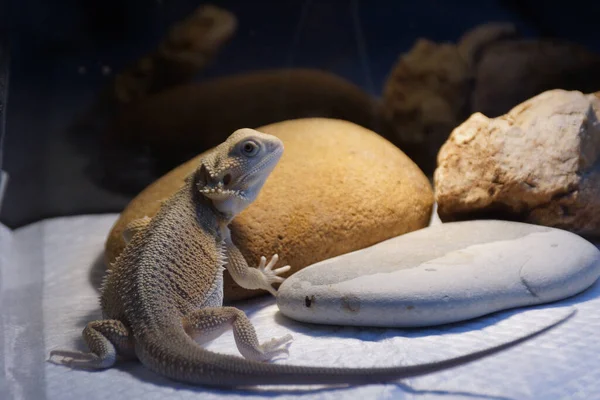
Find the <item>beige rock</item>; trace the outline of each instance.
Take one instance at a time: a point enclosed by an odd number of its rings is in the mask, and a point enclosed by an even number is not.
[[[476,113],[454,130],[440,151],[434,178],[439,217],[444,221],[493,217],[517,220],[565,229],[584,235],[600,235],[600,99],[594,95],[585,95],[578,91],[551,90],[543,93],[515,107],[507,114],[492,120],[480,113]]]
[[[276,135],[284,141],[285,151],[280,163],[269,178],[256,201],[232,223],[233,237],[247,259],[255,264],[262,255],[280,254],[281,265],[289,264],[293,267],[290,274],[316,262],[375,244],[386,239],[427,226],[433,206],[433,193],[428,179],[405,154],[386,140],[373,132],[347,121],[317,118],[286,121],[257,128],[261,131]],[[131,220],[156,213],[162,200],[168,197],[182,184],[184,177],[195,169],[199,160],[195,158],[175,169],[154,183],[137,196],[124,211],[109,235],[106,245],[106,260],[113,261],[123,248],[121,234],[125,225]],[[259,294],[239,288],[226,274],[225,285],[225,299],[232,300],[247,298]]]

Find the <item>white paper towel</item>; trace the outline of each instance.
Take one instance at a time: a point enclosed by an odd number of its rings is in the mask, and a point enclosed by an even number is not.
[[[362,367],[413,364],[456,356],[506,341],[552,322],[574,307],[580,311],[572,320],[543,336],[499,355],[459,368],[428,376],[387,384],[337,388],[311,387],[262,387],[245,391],[233,391],[199,388],[178,384],[152,373],[136,362],[124,363],[115,368],[97,372],[77,371],[45,362],[50,349],[85,349],[80,333],[87,322],[100,317],[97,286],[104,272],[102,257],[104,240],[117,215],[60,218],[40,222],[13,232],[0,226],[0,368],[0,399],[174,399],[260,398],[264,397],[333,399],[352,398],[375,399],[600,399],[600,284],[596,285],[581,295],[555,304],[503,312],[468,322],[417,330],[345,328],[301,324],[282,317],[270,297],[254,300],[238,306],[248,313],[262,340],[290,333],[295,337],[288,358],[276,362],[306,365]],[[232,336],[229,332],[211,343],[208,348],[221,353],[238,354]]]

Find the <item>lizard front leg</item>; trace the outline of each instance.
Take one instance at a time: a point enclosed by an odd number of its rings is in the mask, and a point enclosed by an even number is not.
[[[227,259],[227,269],[235,282],[245,289],[261,289],[269,291],[272,295],[276,296],[276,291],[272,286],[273,283],[280,283],[285,280],[279,275],[288,271],[292,268],[289,265],[273,270],[273,266],[278,262],[278,256],[276,253],[267,264],[265,256],[261,257],[260,262],[257,268],[250,268],[242,254],[229,237],[224,240],[225,251]]]
[[[89,353],[77,351],[61,350],[55,350],[50,352],[49,361],[56,364],[69,366],[75,368],[99,369],[108,368],[114,365],[118,354],[129,358],[134,356],[134,348],[133,339],[129,329],[120,321],[116,320],[98,320],[88,323],[82,334],[90,350]]]
[[[264,343],[260,344],[254,327],[244,312],[234,307],[212,307],[200,309],[183,318],[183,325],[187,334],[198,343],[205,343],[214,339],[232,327],[237,347],[240,352],[245,358],[256,361],[268,361],[281,354],[288,354],[288,346],[292,340],[292,336],[288,334],[282,337],[274,338]]]

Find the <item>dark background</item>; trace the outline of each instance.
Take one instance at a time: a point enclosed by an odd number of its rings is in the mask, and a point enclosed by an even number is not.
[[[90,105],[98,91],[110,77],[103,70],[116,71],[154,48],[170,26],[190,13],[203,2],[197,1],[156,0],[52,1],[30,0],[0,2],[0,24],[10,51],[10,80],[2,168],[10,173],[10,181],[0,216],[0,221],[14,228],[46,217],[84,213],[118,212],[128,203],[130,196],[107,191],[90,182],[84,172],[86,156],[75,151],[66,141],[66,130],[78,113]],[[333,72],[355,83],[374,96],[379,96],[388,73],[400,54],[408,50],[418,38],[427,38],[438,42],[455,41],[466,31],[479,24],[496,21],[513,22],[525,37],[553,37],[571,40],[600,53],[600,1],[547,2],[543,1],[441,1],[346,0],[328,1],[291,0],[269,1],[230,0],[211,3],[233,12],[238,17],[238,29],[232,40],[225,45],[215,61],[198,75],[197,80],[265,68],[310,67]]]

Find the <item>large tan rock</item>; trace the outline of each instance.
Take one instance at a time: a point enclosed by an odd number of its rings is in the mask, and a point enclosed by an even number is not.
[[[434,177],[439,216],[444,221],[479,218],[483,216],[513,219],[565,229],[584,235],[600,235],[600,99],[594,95],[586,95],[578,91],[551,90],[543,93],[515,107],[507,114],[492,120],[480,113],[476,113],[454,130],[438,154],[438,165]]]
[[[433,206],[433,191],[427,178],[405,154],[386,140],[373,132],[347,121],[316,118],[286,121],[265,126],[257,129],[277,136],[284,142],[285,152],[279,164],[269,178],[256,201],[233,222],[231,227],[234,240],[251,263],[255,264],[262,255],[269,256],[277,252],[281,258],[280,265],[290,264],[293,268],[290,274],[316,262],[375,244],[386,239],[427,226]],[[137,196],[124,211],[109,235],[106,245],[106,260],[112,262],[124,247],[121,235],[124,227],[130,220],[156,214],[162,200],[168,197],[182,185],[184,177],[198,167],[197,157],[162,177]],[[240,289],[226,274],[225,281],[225,300],[235,300],[250,297],[259,293]]]

